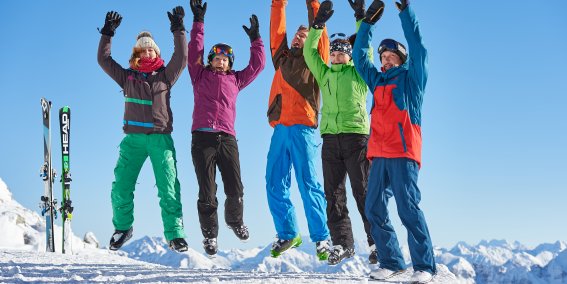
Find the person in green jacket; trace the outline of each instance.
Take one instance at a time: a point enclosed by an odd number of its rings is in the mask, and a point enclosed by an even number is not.
[[[326,22],[333,13],[332,6],[321,5],[321,9],[328,6],[330,11],[319,11],[313,25],[308,34],[303,51],[304,57],[308,67],[314,75],[322,91],[322,103],[320,130],[323,139],[322,156],[325,197],[327,201],[327,222],[331,235],[333,247],[328,259],[330,265],[338,264],[342,259],[351,257],[355,254],[352,228],[346,201],[346,189],[345,185],[347,173],[350,179],[353,194],[363,221],[368,243],[372,251],[369,257],[370,263],[376,263],[377,259],[374,243],[370,231],[370,225],[364,213],[369,167],[369,161],[366,156],[369,133],[369,121],[366,109],[366,99],[368,88],[365,82],[355,70],[351,56],[354,37],[346,38],[344,34],[335,34],[331,36],[330,50],[331,66],[327,66],[318,53],[317,46]],[[348,0],[355,13],[355,17],[357,21],[357,29],[365,14],[364,0]],[[336,35],[340,36],[333,40]]]

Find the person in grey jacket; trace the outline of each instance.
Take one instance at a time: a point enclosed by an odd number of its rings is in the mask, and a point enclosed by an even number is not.
[[[182,206],[180,200],[180,185],[177,178],[176,153],[171,135],[173,118],[170,104],[171,88],[178,79],[186,65],[188,55],[187,44],[183,22],[184,12],[183,8],[179,6],[168,12],[174,39],[174,53],[166,66],[160,51],[149,32],[143,32],[138,35],[129,64],[129,68],[125,69],[111,57],[111,40],[122,19],[121,15],[113,11],[107,13],[104,27],[100,30],[101,36],[98,51],[98,63],[102,68],[123,90],[125,101],[123,128],[126,135],[120,144],[120,154],[114,171],[115,179],[112,185],[111,197],[113,212],[113,223],[115,230],[110,241],[110,250],[117,250],[132,237],[134,214],[134,191],[137,178],[146,159],[150,157],[157,185],[165,236],[171,249],[181,252],[189,249],[185,239],[182,215]]]

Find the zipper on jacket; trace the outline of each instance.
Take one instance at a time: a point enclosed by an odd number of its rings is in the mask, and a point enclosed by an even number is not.
[[[329,93],[334,100],[336,102],[334,102],[337,108],[337,111],[334,116],[334,124],[336,128],[337,132],[340,132],[338,122],[339,108],[338,97],[338,93],[333,94],[330,87],[330,79],[327,83],[327,88],[328,86]]]
[[[359,107],[359,115],[361,120],[360,122],[364,123],[365,119],[364,118],[363,112],[363,108],[360,102],[357,103]]]
[[[405,152],[407,152],[407,148],[405,139],[404,134],[404,132],[402,124],[398,122],[399,129],[401,138],[402,144],[404,151]]]
[[[221,90],[221,79],[219,74],[215,73],[214,74],[217,79],[217,87],[218,85],[217,96],[215,101],[216,107],[215,114],[215,118],[213,122],[212,128],[216,130],[215,126],[217,125],[219,112],[220,112],[219,101]]]

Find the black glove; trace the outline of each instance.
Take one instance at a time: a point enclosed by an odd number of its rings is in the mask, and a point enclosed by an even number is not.
[[[101,34],[113,37],[115,33],[116,28],[120,25],[122,18],[122,17],[118,12],[112,11],[110,11],[106,13],[105,23],[103,27],[100,31]]]
[[[348,0],[351,7],[354,11],[355,12],[354,15],[356,19],[356,21],[358,21],[364,18],[365,14],[365,1],[363,0]]]
[[[323,29],[325,26],[326,21],[328,21],[333,14],[334,13],[333,6],[332,2],[329,0],[325,0],[321,5],[313,22],[312,27],[316,29]]]
[[[185,28],[183,22],[183,18],[185,14],[183,7],[180,6],[176,6],[172,11],[173,12],[167,12],[167,14],[171,23],[171,24],[170,28],[171,32],[180,31],[185,31]]]
[[[259,26],[258,19],[256,15],[252,14],[252,15],[250,18],[251,27],[249,28],[244,25],[242,26],[245,31],[249,37],[251,42],[252,42],[260,37],[259,30]]]
[[[202,4],[202,0],[190,0],[190,4],[194,17],[194,22],[199,22],[203,23],[204,21],[204,16],[206,12],[207,7],[207,3]]]
[[[374,0],[367,10],[366,13],[364,21],[365,22],[371,25],[375,24],[378,20],[382,17],[384,9],[384,2],[380,0]]]
[[[409,0],[401,0],[401,3],[397,2],[395,2],[395,3],[397,7],[400,12],[404,10],[408,5],[409,4]]]

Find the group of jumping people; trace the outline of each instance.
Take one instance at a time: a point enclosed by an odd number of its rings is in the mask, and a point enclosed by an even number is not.
[[[370,273],[370,278],[378,280],[388,279],[405,271],[406,265],[387,208],[389,197],[395,197],[399,217],[408,231],[408,244],[414,272],[412,281],[423,283],[430,281],[436,273],[432,244],[425,218],[419,206],[421,196],[417,181],[421,160],[421,109],[427,77],[427,56],[416,17],[408,0],[396,2],[408,48],[394,39],[383,39],[378,48],[381,66],[373,64],[372,30],[384,11],[384,1],[374,0],[367,9],[363,0],[348,0],[355,17],[356,33],[350,36],[340,33],[328,35],[326,23],[334,13],[332,1],[306,0],[309,25],[299,27],[288,45],[286,26],[286,0],[271,0],[270,49],[275,72],[269,96],[267,117],[273,131],[267,156],[266,177],[267,200],[277,234],[271,248],[271,257],[277,257],[289,249],[301,245],[302,241],[297,224],[294,206],[290,199],[291,170],[293,166],[307,221],[310,239],[316,244],[316,257],[332,266],[355,255],[354,239],[347,205],[346,180],[348,175],[357,207],[362,219],[370,251],[369,262],[379,266]],[[197,206],[205,253],[213,257],[216,253],[218,231],[216,169],[220,171],[226,196],[224,210],[226,223],[241,241],[249,240],[250,233],[243,220],[243,188],[235,128],[236,102],[239,92],[251,83],[265,67],[266,59],[257,16],[250,16],[250,27],[242,26],[250,41],[250,58],[247,66],[239,71],[233,70],[234,54],[232,47],[225,43],[214,44],[204,57],[204,20],[208,5],[200,0],[190,0],[193,21],[188,44],[184,22],[185,11],[180,5],[168,13],[174,40],[174,51],[169,62],[165,63],[151,33],[144,31],[137,36],[128,67],[124,68],[111,57],[111,41],[123,17],[115,11],[108,12],[102,29],[98,52],[98,64],[123,90],[125,101],[123,128],[125,136],[120,144],[111,195],[114,229],[109,248],[116,251],[132,237],[134,217],[134,191],[137,178],[146,159],[150,157],[157,185],[165,237],[171,249],[180,252],[187,251],[188,245],[185,240],[176,153],[172,137],[171,88],[187,66],[194,95],[191,153],[199,189]],[[315,134],[318,127],[323,141],[321,153],[324,185],[323,189],[317,179]],[[373,96],[371,111],[367,113],[366,99],[369,89]]]

